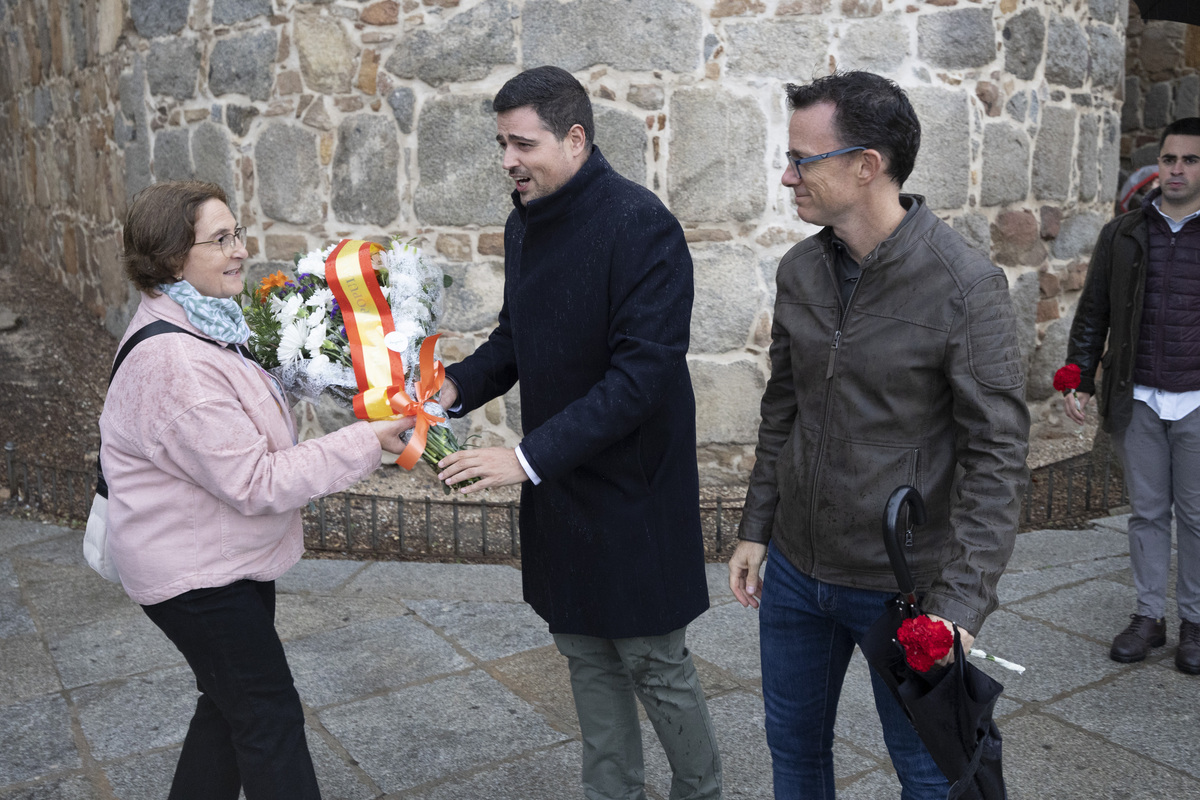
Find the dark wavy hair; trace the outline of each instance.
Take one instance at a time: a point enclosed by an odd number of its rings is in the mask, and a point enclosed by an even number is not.
[[[832,103],[836,110],[833,117],[834,132],[844,147],[863,146],[879,151],[886,161],[885,172],[901,187],[913,170],[920,144],[921,132],[919,120],[904,91],[894,82],[876,74],[863,71],[839,71],[804,85],[788,84],[786,88],[790,109],[799,110],[824,102]]]
[[[499,113],[527,106],[532,107],[544,125],[561,142],[573,125],[578,124],[584,129],[587,145],[590,149],[594,138],[594,126],[592,105],[586,91],[580,82],[568,72],[556,66],[541,66],[524,71],[507,81],[494,98],[493,110]]]
[[[196,181],[154,183],[135,194],[127,214],[123,234],[124,253],[123,261],[127,278],[142,292],[153,294],[158,285],[176,282],[195,240],[195,226],[200,207],[210,200],[215,199],[227,204],[226,192],[218,184]]]

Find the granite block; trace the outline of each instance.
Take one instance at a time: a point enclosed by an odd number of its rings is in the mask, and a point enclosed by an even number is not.
[[[328,597],[308,595],[284,595],[277,596],[275,628],[283,642],[354,624],[403,616],[407,611],[404,605],[399,602],[385,598],[367,597]]]
[[[735,602],[712,607],[688,626],[687,640],[690,648],[708,660],[740,679],[754,681],[759,679],[760,669],[758,615],[756,610],[744,608]]]
[[[578,741],[570,741],[530,752],[517,759],[478,772],[469,772],[426,789],[404,794],[412,800],[460,800],[464,798],[487,798],[491,800],[527,800],[544,797],[568,798],[579,796],[582,747]]]
[[[342,591],[347,594],[374,593],[404,599],[429,599],[464,600],[482,602],[502,602],[522,600],[521,577],[519,569],[504,565],[459,565],[394,562],[377,562],[369,566],[353,578]]]
[[[1128,800],[1155,800],[1200,796],[1200,783],[1155,759],[1149,759],[1050,717],[1038,714],[1015,720],[1005,729],[1004,756],[1006,764],[1006,785],[1011,798],[1106,798]],[[1150,720],[1141,707],[1134,716]],[[1195,740],[1194,724],[1187,738]]]
[[[554,644],[545,622],[525,603],[480,603],[461,601],[424,600],[408,602],[409,607],[432,626],[440,630],[477,658],[487,661],[512,655],[516,653]]]
[[[370,562],[336,559],[306,559],[301,560],[282,576],[276,580],[276,588],[278,593],[332,593],[339,589],[354,576],[367,568]]]
[[[82,762],[74,742],[71,727],[70,711],[64,698],[56,694],[5,706],[0,718],[0,785],[27,781],[57,772],[81,767]]]
[[[184,658],[165,635],[136,607],[131,607],[125,614],[101,620],[63,632],[50,632],[46,637],[48,647],[65,687],[69,688],[111,680],[184,662]]]
[[[60,691],[63,687],[42,639],[34,633],[11,635],[0,640],[0,710],[11,703],[33,698],[49,692]]]
[[[1108,644],[1083,638],[1053,628],[1036,620],[1027,620],[1002,609],[989,616],[978,640],[978,646],[989,653],[1025,666],[1026,672],[1018,675],[988,662],[976,662],[978,666],[1004,684],[1006,695],[1019,700],[1034,701],[1048,700],[1103,680],[1120,671],[1121,665],[1108,659]]]
[[[195,709],[198,693],[194,674],[189,667],[184,666],[152,672],[107,684],[87,686],[72,692],[71,697],[77,708],[80,724],[94,758],[100,761],[108,761],[129,756],[155,748],[165,747],[182,742]]]
[[[472,664],[456,652],[449,643],[410,615],[355,624],[288,642],[285,649],[301,699],[311,705],[320,707],[468,668]]]
[[[397,792],[448,777],[474,767],[481,767],[513,757],[526,750],[565,741],[568,737],[551,729],[531,706],[482,671],[474,671],[321,711],[320,720],[384,792]]]
[[[1084,691],[1046,706],[1045,711],[1095,734],[1115,744],[1200,779],[1200,739],[1196,735],[1200,725],[1200,710],[1197,700],[1200,688],[1196,677],[1180,673],[1169,658],[1128,672],[1106,686]],[[1164,791],[1161,797],[1187,796]],[[1173,650],[1174,636],[1168,636],[1168,648]]]

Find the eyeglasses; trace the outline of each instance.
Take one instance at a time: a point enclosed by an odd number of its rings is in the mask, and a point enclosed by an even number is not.
[[[803,158],[795,158],[791,156],[789,151],[788,159],[795,169],[798,176],[802,177],[801,166],[851,152],[869,149],[865,146],[854,146],[840,149],[833,151]]]
[[[232,233],[227,233],[212,240],[194,243],[193,247],[204,244],[210,244],[214,243],[219,245],[224,256],[231,259],[237,250],[239,245],[244,245],[246,241],[246,229],[242,226],[237,226]]]

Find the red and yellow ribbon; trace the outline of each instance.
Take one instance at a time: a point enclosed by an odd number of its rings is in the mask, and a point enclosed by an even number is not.
[[[392,419],[398,416],[416,416],[416,423],[412,437],[396,463],[410,470],[424,453],[429,427],[445,419],[425,411],[424,406],[440,389],[444,380],[444,367],[433,356],[437,335],[426,338],[420,349],[420,378],[416,387],[416,399],[410,398],[405,391],[403,355],[388,348],[383,339],[395,329],[390,308],[376,277],[371,260],[371,255],[384,249],[378,244],[355,240],[342,240],[326,260],[326,281],[336,298],[342,313],[359,393],[352,398],[355,415],[364,420]]]

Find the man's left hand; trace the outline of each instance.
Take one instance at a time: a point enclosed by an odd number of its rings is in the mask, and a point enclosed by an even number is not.
[[[973,646],[974,636],[964,629],[960,627],[958,629],[962,644],[964,654],[968,654]],[[948,620],[931,614],[928,615],[930,619],[941,623],[946,626],[952,636],[956,626]],[[937,666],[944,666],[954,661],[954,650],[952,646],[948,654],[934,664]]]
[[[462,450],[448,456],[440,461],[438,478],[452,487],[461,482],[475,478],[480,478],[477,482],[462,488],[461,493],[468,494],[487,488],[517,484],[527,480],[528,476],[517,457],[514,449],[494,447]]]

